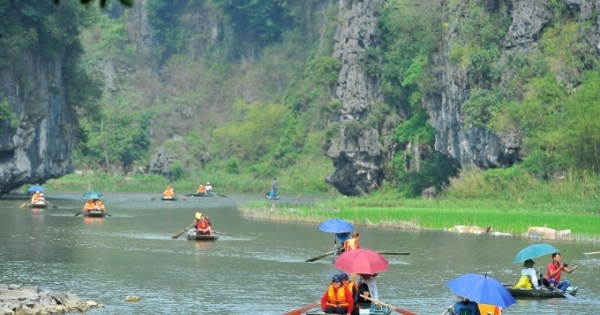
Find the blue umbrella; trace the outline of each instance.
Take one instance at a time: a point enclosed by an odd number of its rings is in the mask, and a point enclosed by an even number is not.
[[[331,219],[327,220],[320,225],[318,227],[320,231],[331,233],[345,233],[350,232],[354,230],[354,227],[348,222],[340,219],[334,218],[336,219]]]
[[[539,244],[534,244],[527,247],[518,252],[513,260],[513,264],[525,262],[528,259],[536,258],[559,251],[558,249],[551,245],[546,243],[537,243]]]
[[[30,187],[29,186],[28,192],[32,192],[41,191],[39,192],[45,191],[45,188],[42,186],[38,185],[34,185]]]
[[[98,199],[104,195],[101,192],[93,190],[90,191],[87,191],[87,192],[83,194],[83,197],[90,199]]]
[[[485,275],[467,273],[447,282],[446,285],[456,295],[469,299],[478,303],[494,305],[501,307],[506,307],[516,303],[516,301],[502,283]]]

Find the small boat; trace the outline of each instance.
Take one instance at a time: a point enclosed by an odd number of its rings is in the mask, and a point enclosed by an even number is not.
[[[216,241],[219,237],[219,236],[213,233],[214,234],[208,235],[197,235],[195,231],[196,230],[189,230],[187,236],[186,234],[187,240],[200,241]]]
[[[504,284],[505,288],[509,291],[514,298],[528,298],[539,299],[562,298],[566,298],[563,294],[555,291],[551,291],[545,288],[541,290],[527,289],[517,289],[513,288],[513,285],[509,284]],[[565,292],[571,295],[571,296],[575,296],[577,292],[578,287],[569,286]]]
[[[387,315],[391,314],[392,310],[392,309],[387,306],[381,305],[383,306],[378,306],[372,303],[367,307],[360,307],[359,310],[361,315],[367,314],[374,315]],[[322,307],[319,307],[306,312],[306,315],[323,315],[325,314],[321,308]]]
[[[83,216],[86,217],[100,217],[102,218],[106,216],[106,211],[105,211],[101,209],[88,209],[90,210],[86,210],[82,211]]]
[[[214,193],[196,193],[192,196],[197,197],[213,197],[214,195]]]
[[[31,208],[41,209],[45,209],[47,205],[48,204],[44,201],[37,201],[39,202],[32,203],[30,204]]]
[[[266,197],[266,199],[271,200],[278,200],[281,198],[278,196],[271,196],[267,194]]]
[[[177,196],[163,196],[161,199],[165,201],[176,201],[178,200]]]

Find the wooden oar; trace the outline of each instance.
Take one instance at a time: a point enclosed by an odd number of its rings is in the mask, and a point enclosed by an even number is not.
[[[316,302],[312,303],[302,307],[295,310],[293,310],[283,314],[284,315],[300,315],[309,310],[315,307],[320,304],[319,302]]]
[[[597,252],[589,252],[583,253],[585,256],[589,258],[589,255],[598,254],[600,254],[600,251],[595,251]]]
[[[219,194],[215,194],[222,197],[228,197],[225,195]]]
[[[448,309],[452,308],[454,306],[452,305],[451,305],[447,308],[446,309],[443,313],[440,314],[443,315],[449,314]]]
[[[110,217],[114,217],[112,215],[107,212],[105,212],[106,215]]]
[[[53,207],[54,209],[58,209],[59,208],[55,205],[48,201],[45,202],[47,203]]]
[[[75,216],[77,216],[84,213],[82,212],[78,212],[80,213],[75,214]]]
[[[216,231],[213,230],[214,233],[216,234],[220,234],[234,237],[241,238],[246,238],[244,237],[243,237],[227,233],[220,232]]]
[[[364,295],[359,295],[362,297],[366,299],[374,302],[388,307],[395,310],[397,312],[404,315],[417,315],[417,314],[401,308],[390,305],[375,299],[373,299],[369,297]]]
[[[377,251],[377,253],[384,255],[410,255],[410,253],[406,252],[389,252]]]
[[[154,200],[159,197],[161,197],[161,195],[157,196],[156,196],[150,199],[150,200]]]
[[[309,259],[304,262],[313,262],[323,258],[330,255],[335,252],[339,251],[339,249],[335,249],[331,251],[326,253]]]
[[[561,294],[565,297],[570,300],[576,300],[577,298],[569,293],[565,291],[556,291]]]
[[[194,223],[193,223],[187,227],[180,232],[172,236],[172,239],[176,239],[178,238],[189,229],[193,227],[194,225]]]
[[[20,204],[19,208],[23,208],[31,201],[29,200],[27,201],[21,205]]]
[[[196,195],[193,193],[192,194],[188,194],[184,195],[189,197],[190,196]]]

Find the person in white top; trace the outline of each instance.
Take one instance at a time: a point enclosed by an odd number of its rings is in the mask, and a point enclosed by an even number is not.
[[[536,290],[540,288],[537,275],[538,273],[533,267],[535,263],[533,260],[529,259],[524,262],[523,268],[524,267],[521,271],[521,277],[518,283],[513,287],[515,288],[530,289],[534,288]]]
[[[375,278],[378,274],[369,275],[371,274],[359,274],[359,277],[356,283],[358,287],[359,298],[358,299],[358,304],[369,304],[372,302],[368,300],[359,296],[364,295],[376,300],[378,299],[378,292]]]
[[[205,189],[206,193],[211,193],[212,191],[213,190],[211,185],[210,182],[207,182],[205,186]]]

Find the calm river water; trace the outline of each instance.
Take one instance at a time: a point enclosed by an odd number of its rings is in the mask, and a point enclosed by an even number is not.
[[[259,195],[236,195],[208,198],[191,197],[176,202],[150,201],[156,195],[106,193],[103,199],[111,216],[101,220],[73,216],[80,211],[85,201],[80,194],[46,192],[48,199],[59,208],[37,211],[17,207],[26,200],[6,196],[0,202],[0,283],[10,284],[37,285],[43,290],[70,291],[85,299],[93,299],[107,307],[93,310],[87,314],[281,314],[319,300],[332,276],[337,273],[330,260],[324,259],[309,264],[303,261],[331,250],[333,235],[318,231],[316,224],[280,223],[243,219],[236,210],[236,204],[263,197]],[[388,256],[391,269],[377,278],[380,300],[419,314],[439,314],[453,302],[445,282],[467,272],[486,273],[502,282],[516,282],[520,266],[510,264],[516,252],[530,244],[528,240],[512,237],[460,235],[436,231],[416,232],[359,227],[362,247],[377,250],[410,252],[411,256]],[[523,300],[505,310],[504,314],[594,314],[600,307],[600,255],[587,259],[582,253],[600,250],[598,245],[557,242],[550,242],[563,252],[563,261],[581,268],[566,277],[580,287],[576,300],[559,299],[539,301]],[[223,236],[213,244],[187,241],[184,236],[174,241],[170,237],[191,224],[196,210],[209,215],[215,230],[244,237]],[[283,197],[279,202],[314,202],[317,197]],[[136,303],[124,302],[126,295],[138,295],[143,299]],[[536,259],[537,267],[546,265],[550,256]]]

